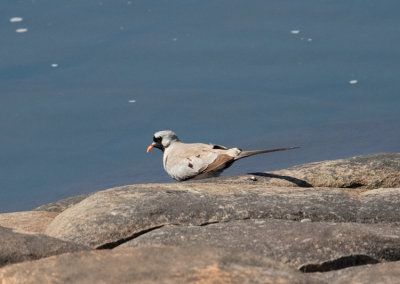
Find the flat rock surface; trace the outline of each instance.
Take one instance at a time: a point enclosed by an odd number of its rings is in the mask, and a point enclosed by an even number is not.
[[[168,247],[151,247],[149,248],[136,248],[117,251],[97,251],[66,254],[39,260],[34,262],[11,265],[0,270],[0,278],[6,283],[315,283],[322,283],[309,276],[266,258],[247,253],[237,253],[199,247],[186,248]]]
[[[33,260],[68,252],[74,252],[84,250],[88,250],[89,248],[84,246],[60,240],[43,235],[27,234],[14,233],[12,230],[8,228],[0,227],[0,267],[11,263],[15,263],[29,260]]]
[[[124,249],[128,247],[136,247],[160,245],[187,246],[202,246],[223,248],[228,250],[235,249],[243,251],[251,251],[290,265],[295,268],[305,272],[326,271],[342,268],[348,266],[350,262],[359,262],[359,264],[374,263],[384,260],[400,260],[400,227],[396,225],[344,223],[303,222],[279,220],[241,220],[202,226],[171,226],[159,228],[123,244],[115,249]]]
[[[321,187],[352,188],[363,187],[368,189],[381,188],[400,187],[400,153],[387,153],[385,154],[374,154],[330,161],[319,162],[306,164],[275,172],[275,174],[297,178],[305,181],[315,187]]]
[[[25,211],[23,212],[4,213],[0,214],[0,226],[11,228],[16,232],[27,233],[43,233],[48,225],[53,221],[53,219],[59,214],[55,212],[39,211]]]
[[[348,268],[340,270],[323,273],[316,273],[313,275],[317,277],[322,281],[329,283],[337,284],[358,283],[376,283],[395,284],[399,284],[400,274],[400,261],[395,262],[380,263],[373,265],[366,265]]]
[[[272,186],[288,187],[286,186],[313,187],[352,188],[368,189],[400,187],[400,153],[381,153],[354,157],[350,158],[317,162],[300,165],[283,170],[260,173],[230,177],[217,178],[209,179],[208,182],[223,183],[237,183],[262,184]],[[206,180],[195,181],[196,183],[207,182]]]
[[[46,229],[46,234],[61,239],[94,247],[109,246],[116,246],[121,242],[163,225],[202,225],[215,222],[226,222],[231,220],[250,219],[271,219],[300,220],[306,218],[316,221],[351,222],[375,223],[380,222],[400,222],[399,189],[384,189],[374,190],[359,194],[352,194],[342,190],[327,189],[277,188],[265,188],[254,185],[232,184],[197,184],[182,183],[178,184],[166,184],[126,186],[111,189],[95,193],[74,206],[60,213]]]

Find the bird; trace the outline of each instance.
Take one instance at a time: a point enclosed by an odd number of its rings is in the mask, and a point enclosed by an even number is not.
[[[215,177],[219,176],[223,171],[231,166],[237,160],[259,154],[296,149],[297,147],[278,148],[267,150],[262,150],[244,151],[238,148],[228,148],[224,146],[214,144],[192,143],[185,143],[181,142],[175,133],[170,130],[163,130],[154,133],[152,144],[147,149],[147,154],[154,148],[160,149],[163,153],[163,165],[165,170],[169,176],[178,181],[182,181]]]

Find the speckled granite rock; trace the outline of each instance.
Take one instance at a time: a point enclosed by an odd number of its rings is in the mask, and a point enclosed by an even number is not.
[[[309,276],[288,268],[284,265],[256,255],[243,253],[238,253],[198,247],[179,248],[175,247],[152,247],[121,250],[84,252],[52,257],[33,262],[11,265],[0,270],[0,277],[6,284],[19,283],[125,283],[239,283],[322,283]]]
[[[355,188],[360,187],[369,189],[380,188],[400,187],[400,153],[388,153],[386,154],[377,154],[361,156],[337,160],[312,163],[293,167],[289,169],[274,172],[274,174],[289,176],[303,180],[315,187]]]
[[[340,160],[307,164],[276,172],[181,183],[136,185],[113,188],[86,196],[74,197],[39,207],[42,212],[34,211],[0,216],[0,222],[22,232],[44,232],[50,236],[19,234],[4,228],[0,232],[6,241],[2,260],[4,264],[38,258],[54,254],[91,248],[98,248],[103,250],[60,255],[27,263],[9,265],[0,269],[0,278],[19,283],[61,282],[65,283],[85,282],[130,283],[143,281],[161,283],[191,282],[208,283],[312,283],[328,283],[365,282],[368,277],[380,283],[389,283],[396,277],[397,261],[387,267],[385,261],[399,260],[400,213],[399,154],[376,154]],[[332,272],[302,274],[292,268],[305,272],[337,270]],[[58,250],[61,240],[73,247]],[[364,264],[382,262],[372,266]],[[166,249],[164,245],[176,245]],[[358,265],[362,266],[345,269],[344,268]]]
[[[136,236],[163,225],[173,224],[180,225],[201,225],[214,222],[226,222],[231,220],[248,219],[275,219],[298,220],[308,218],[315,221],[353,222],[374,223],[382,221],[391,222],[400,222],[400,195],[398,189],[389,189],[373,191],[353,195],[341,190],[328,189],[272,188],[264,188],[250,185],[200,184],[184,184],[168,184],[125,186],[95,193],[81,202],[59,214],[47,228],[46,233],[53,237],[94,247],[106,246],[111,247]]]
[[[207,182],[224,183],[240,183],[255,184],[267,186],[282,187],[292,186],[307,187],[353,188],[368,189],[400,187],[400,153],[383,153],[377,154],[366,155],[343,159],[326,161],[310,163],[296,166],[282,170],[229,177],[217,178],[206,180],[194,181],[197,183]]]
[[[89,250],[89,248],[84,246],[60,240],[43,235],[33,234],[22,234],[13,232],[12,230],[8,228],[0,227],[0,267],[12,263],[38,259],[68,252],[73,252],[85,250]]]
[[[67,198],[54,202],[42,205],[34,209],[34,211],[42,211],[57,212],[59,213],[73,206],[81,201],[90,195],[91,194],[84,194],[80,195]]]
[[[123,244],[115,249],[124,249],[128,247],[136,247],[165,245],[182,246],[199,246],[216,247],[231,250],[251,251],[290,265],[294,268],[307,272],[333,270],[348,266],[348,262],[352,261],[356,264],[376,263],[383,260],[400,260],[400,226],[396,225],[376,224],[305,222],[277,220],[247,220],[233,221],[226,223],[211,224],[206,226],[167,226],[150,232]]]
[[[51,223],[54,218],[59,214],[55,212],[39,211],[25,211],[23,212],[4,213],[0,214],[0,226],[6,227],[22,233],[43,233],[49,223]]]

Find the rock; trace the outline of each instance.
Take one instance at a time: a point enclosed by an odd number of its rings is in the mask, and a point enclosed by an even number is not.
[[[89,250],[89,248],[84,246],[60,240],[43,235],[25,234],[16,233],[8,228],[0,227],[0,267],[12,263],[20,262],[29,260],[33,260],[63,253],[80,251],[85,250]]]
[[[4,213],[0,214],[0,226],[1,226],[13,229],[15,232],[26,233],[43,233],[48,224],[59,214],[55,212],[37,211],[26,211],[22,212]]]
[[[119,187],[95,193],[79,203],[59,214],[46,229],[46,233],[50,236],[96,248],[111,248],[148,231],[165,225],[201,225],[217,222],[224,222],[243,219],[272,219],[299,220],[307,218],[313,221],[352,222],[375,223],[383,221],[388,222],[400,222],[400,189],[384,189],[374,190],[359,194],[350,194],[342,190],[332,189],[278,188],[265,188],[255,185],[233,184],[208,184],[180,183],[176,184],[139,185]]]
[[[44,232],[49,235],[22,234],[0,227],[0,265],[54,255],[50,257],[26,263],[8,265],[0,269],[0,278],[6,283],[78,282],[95,283],[122,283],[142,282],[165,283],[189,282],[204,283],[333,283],[380,281],[379,274],[386,281],[398,280],[398,262],[383,263],[400,260],[400,154],[376,154],[338,160],[306,164],[275,172],[170,184],[151,184],[120,187],[63,200],[36,208],[41,211],[0,215],[0,223],[21,232]],[[89,247],[103,250],[76,252]],[[74,253],[57,255],[69,251]],[[378,263],[373,266],[365,264]]]
[[[166,245],[190,247],[201,246],[222,248],[226,250],[239,250],[246,252],[260,253],[264,256],[290,265],[304,272],[327,271],[343,268],[352,265],[359,265],[369,263],[375,263],[385,260],[400,260],[400,226],[378,224],[330,223],[314,222],[302,223],[294,221],[276,220],[240,220],[202,226],[166,226],[150,232],[123,244],[115,249],[124,249],[130,247],[136,247]]]
[[[367,155],[331,161],[327,161],[307,164],[293,167],[286,170],[277,171],[272,173],[281,176],[290,176],[305,181],[314,187],[356,188],[363,188],[370,189],[383,188],[400,187],[400,153],[387,153],[379,154]]]
[[[299,283],[321,283],[321,282],[299,272],[288,268],[281,264],[260,256],[247,253],[239,253],[199,247],[188,247],[184,248],[172,247],[150,247],[121,250],[83,252],[56,256],[32,262],[13,265],[0,269],[0,279],[9,284],[16,283],[158,283]]]
[[[232,177],[216,178],[206,180],[194,181],[197,183],[207,182],[224,183],[261,184],[271,186],[289,187],[287,186],[310,187],[354,188],[366,189],[387,188],[400,187],[400,153],[382,153],[378,154],[366,155],[343,159],[310,163],[296,166],[287,169],[276,171],[261,173],[253,173],[246,175]],[[253,180],[253,176],[258,180]]]
[[[329,283],[337,284],[354,283],[378,283],[395,284],[399,283],[400,275],[400,261],[395,262],[383,263],[372,265],[366,265],[355,267],[348,268],[336,271],[329,272],[325,273],[317,273],[313,276],[319,276],[320,280]]]
[[[68,208],[69,208],[78,203],[90,195],[91,194],[84,194],[76,196],[75,196],[63,199],[55,202],[42,205],[34,209],[34,211],[42,211],[57,212],[59,213],[63,211]]]

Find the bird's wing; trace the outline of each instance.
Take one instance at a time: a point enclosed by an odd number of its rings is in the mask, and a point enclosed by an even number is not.
[[[235,157],[232,156],[224,153],[219,153],[214,161],[207,166],[201,173],[208,173],[216,171],[221,171],[226,168],[230,166],[235,160]]]
[[[217,159],[219,150],[213,149],[213,145],[198,143],[187,144],[185,143],[175,143],[168,148],[168,152],[165,153],[166,155],[164,166],[169,175],[174,178],[178,180],[184,180],[192,178],[200,174],[211,164]]]

